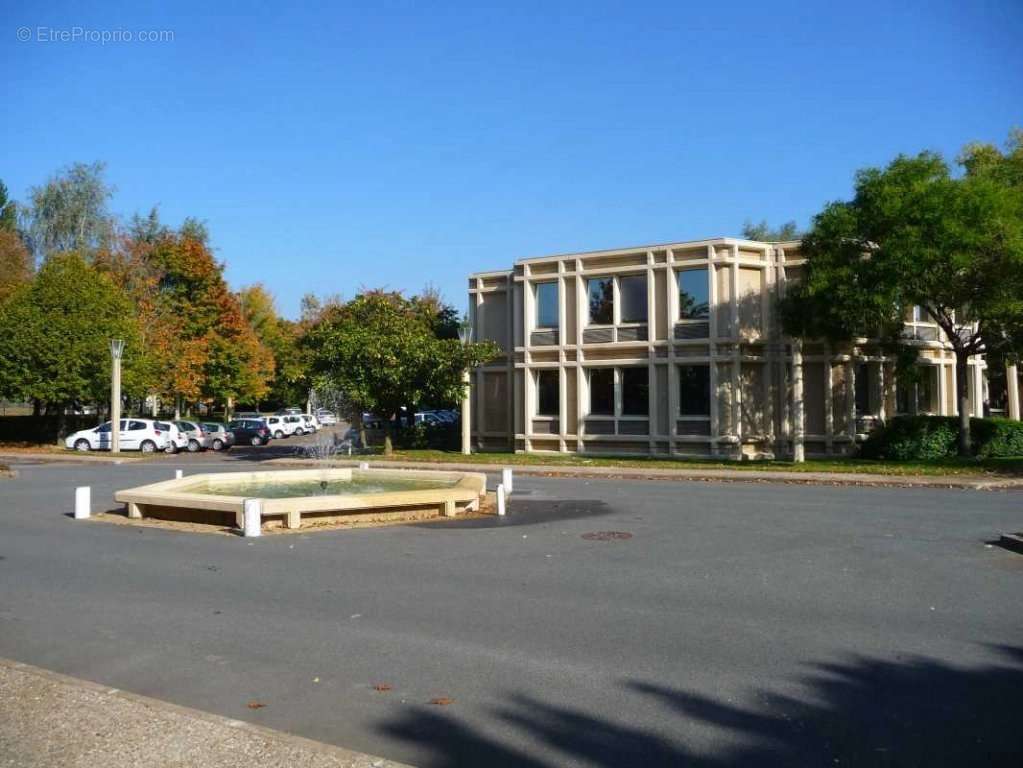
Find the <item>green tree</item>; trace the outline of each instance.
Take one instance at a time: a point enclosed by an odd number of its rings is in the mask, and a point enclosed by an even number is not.
[[[790,290],[781,307],[786,333],[827,339],[838,344],[859,336],[875,336],[912,357],[913,351],[901,338],[903,318],[913,306],[919,306],[942,328],[956,356],[957,394],[960,417],[959,452],[964,456],[970,453],[967,362],[970,356],[996,351],[1016,357],[1023,348],[1023,189],[1009,182],[996,162],[964,163],[968,173],[954,178],[944,159],[927,151],[914,157],[899,156],[884,169],[868,168],[857,173],[853,200],[828,204],[814,219],[812,229],[803,239],[803,250],[808,259],[804,280]]]
[[[90,259],[98,249],[110,245],[114,232],[114,222],[106,206],[114,191],[103,179],[105,165],[99,162],[91,164],[76,163],[61,171],[41,187],[33,188],[30,193],[31,204],[27,211],[28,226],[27,233],[32,251],[38,260],[42,260],[52,253],[64,251],[76,251]]]
[[[385,430],[385,455],[392,452],[391,420],[397,416],[403,406],[414,406],[421,403],[459,400],[463,395],[462,372],[492,358],[498,352],[492,342],[462,345],[457,339],[439,338],[435,330],[437,320],[435,308],[425,309],[430,303],[383,291],[362,293],[343,305],[334,305],[322,314],[319,322],[308,331],[305,343],[310,351],[313,374],[324,387],[341,391],[355,416],[368,409],[383,418]]]
[[[777,228],[771,227],[765,219],[756,224],[747,218],[743,226],[742,234],[745,239],[763,242],[782,242],[800,239],[801,235],[796,221],[789,221]]]
[[[13,233],[17,232],[17,224],[18,206],[16,202],[9,199],[6,185],[0,180],[0,231],[4,231]]]
[[[126,395],[139,394],[138,362],[140,357],[139,335],[131,301],[109,277],[93,268],[76,252],[53,255],[41,268],[32,282],[21,287],[0,309],[0,397],[45,404],[63,417],[66,407],[76,403],[103,403],[109,398],[111,367],[109,343],[112,338],[123,338],[126,342],[123,364],[123,387]],[[61,423],[59,433],[63,435],[65,426]]]

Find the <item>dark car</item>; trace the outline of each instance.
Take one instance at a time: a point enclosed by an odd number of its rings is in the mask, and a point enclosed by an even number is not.
[[[252,419],[241,419],[230,422],[228,429],[235,434],[236,443],[241,444],[249,444],[253,446],[260,446],[266,444],[271,438],[271,434],[269,429],[263,421]]]

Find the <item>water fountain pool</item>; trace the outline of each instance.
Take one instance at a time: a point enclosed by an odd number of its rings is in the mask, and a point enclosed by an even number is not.
[[[248,499],[260,499],[263,520],[279,518],[287,528],[300,528],[303,517],[344,521],[379,521],[422,518],[437,515],[454,516],[460,512],[477,509],[486,492],[486,477],[479,473],[381,469],[324,468],[316,469],[199,474],[115,492],[115,500],[127,505],[129,518],[149,517],[190,522],[243,525],[244,502]]]

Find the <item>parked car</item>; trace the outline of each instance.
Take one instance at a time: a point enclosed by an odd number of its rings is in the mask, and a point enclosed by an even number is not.
[[[240,412],[235,414],[234,413],[234,418],[239,420],[250,419],[263,419],[263,414],[256,412]]]
[[[215,451],[219,451],[228,449],[234,445],[236,438],[234,433],[228,429],[224,424],[208,422],[204,422],[202,426],[207,435],[211,448]]]
[[[202,425],[194,422],[186,421],[175,421],[174,423],[187,439],[187,451],[195,453],[210,447],[210,441]]]
[[[287,416],[281,415],[268,416],[263,419],[275,439],[281,439],[295,434],[300,422]]]
[[[314,414],[303,414],[300,416],[305,426],[305,432],[314,433],[321,429],[321,425]]]
[[[338,417],[331,411],[324,409],[316,410],[316,416],[321,425],[326,426],[332,426],[338,424]]]
[[[186,434],[177,426],[175,422],[165,422],[157,421],[153,423],[160,429],[167,432],[168,436],[168,443],[164,449],[164,453],[174,454],[179,451],[188,449],[189,440]]]
[[[417,424],[423,423],[429,425],[434,425],[448,423],[440,415],[435,412],[429,411],[417,412],[414,415],[414,423]]]
[[[234,433],[237,443],[258,446],[267,444],[272,436],[268,427],[264,421],[256,419],[238,419],[229,423],[228,429]]]
[[[157,422],[150,419],[121,419],[120,424],[120,450],[138,450],[144,453],[150,453],[166,450],[168,445],[173,445],[170,432],[163,422]],[[112,441],[112,425],[109,421],[94,428],[81,430],[68,436],[65,441],[66,448],[80,451],[99,450],[110,450]]]

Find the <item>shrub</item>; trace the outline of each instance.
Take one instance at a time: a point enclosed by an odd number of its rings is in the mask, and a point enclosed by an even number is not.
[[[861,447],[859,454],[862,458],[889,460],[920,460],[954,458],[958,453],[958,416],[899,416],[891,419],[873,431]],[[1001,418],[972,419],[971,423],[972,453],[979,458],[1002,458],[1023,456],[1023,423]]]

